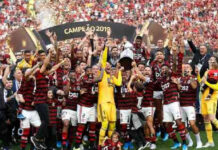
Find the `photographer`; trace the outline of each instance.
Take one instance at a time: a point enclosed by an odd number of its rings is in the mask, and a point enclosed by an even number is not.
[[[0,119],[2,123],[1,124],[1,129],[0,136],[1,134],[1,139],[3,142],[3,148],[7,148],[9,147],[11,142],[12,142],[12,130],[14,127],[15,123],[17,119],[16,117],[16,113],[17,103],[15,99],[16,93],[13,93],[12,88],[13,83],[11,78],[7,78],[10,72],[10,66],[7,66],[5,70],[5,72],[4,69],[5,67],[6,66],[1,66],[0,69],[0,90],[1,94],[0,101]],[[4,76],[2,78],[3,72],[4,71]]]

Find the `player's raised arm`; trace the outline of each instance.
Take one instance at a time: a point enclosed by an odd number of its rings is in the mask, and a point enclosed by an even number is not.
[[[52,69],[48,71],[48,74],[50,74],[54,72],[62,65],[67,61],[66,57],[65,59],[56,65],[51,68]]]
[[[2,80],[3,84],[6,85],[8,75],[10,74],[10,66],[7,66],[4,73]]]
[[[205,84],[214,90],[218,91],[218,83],[214,84],[212,84],[207,81],[205,81]]]
[[[101,67],[104,68],[106,67],[107,59],[108,51],[108,47],[106,46],[103,52],[101,60]]]
[[[128,83],[127,88],[129,92],[132,92],[133,90],[131,87],[131,85],[134,79],[135,79],[135,75],[132,75],[129,82]]]
[[[113,83],[117,86],[121,86],[122,84],[122,74],[120,70],[118,73],[118,77],[117,79],[114,75],[113,78]]]
[[[29,71],[26,71],[24,75],[25,77],[29,77],[30,75],[34,74],[36,69],[42,64],[40,62],[38,63],[34,66],[32,66],[34,67],[27,70]]]
[[[47,57],[45,59],[41,68],[40,69],[40,73],[44,73],[45,72],[51,58],[51,51],[49,51],[49,53]]]

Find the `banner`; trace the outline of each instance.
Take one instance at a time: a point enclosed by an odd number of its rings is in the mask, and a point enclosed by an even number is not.
[[[167,36],[167,33],[164,31],[166,31],[159,23],[152,21],[150,22],[148,21],[147,20],[143,26],[139,26],[140,29],[141,27],[141,31],[140,35],[143,36],[143,40],[146,44],[147,42],[147,38],[148,37],[144,36],[144,32],[145,28],[148,30],[148,34],[149,38],[151,44],[156,45],[157,45],[157,41],[161,39],[161,40],[166,41],[167,39],[166,40]]]
[[[149,37],[151,44],[157,45],[157,41],[161,39],[161,40],[165,41],[167,37],[167,34],[163,28],[159,23],[155,22],[153,22],[153,21],[149,23],[148,28],[149,33]]]
[[[34,51],[36,50],[37,39],[36,38],[32,31],[27,28],[21,27],[11,33],[7,40],[8,44],[10,48],[13,52],[19,51],[27,49]]]
[[[107,22],[90,21],[86,22],[82,22],[68,23],[52,27],[44,30],[38,31],[35,30],[31,31],[30,29],[22,27],[12,32],[8,38],[8,43],[13,52],[19,51],[23,49],[36,50],[37,44],[37,42],[40,42],[41,46],[42,49],[46,50],[46,45],[50,44],[50,40],[49,38],[45,33],[46,30],[49,30],[51,32],[55,32],[57,36],[57,40],[59,41],[63,41],[68,39],[77,38],[81,38],[85,36],[85,31],[89,30],[90,29],[97,33],[99,37],[106,37],[108,29],[109,30],[111,30],[111,38],[123,39],[123,35],[127,37],[128,41],[133,42],[136,34],[135,32],[136,28],[135,27],[119,23]],[[154,22],[148,22],[145,27],[148,29],[150,42],[156,45],[158,40],[160,39],[165,40],[167,36],[166,32],[164,32],[164,29],[158,23]],[[143,37],[144,42],[146,43],[146,39],[147,38]]]
[[[67,39],[83,37],[85,36],[85,31],[89,30],[90,29],[97,33],[99,37],[106,37],[108,29],[109,30],[111,30],[112,34],[111,33],[111,38],[123,39],[121,38],[124,36],[126,36],[128,40],[128,41],[133,42],[135,35],[135,27],[124,24],[119,23],[107,22],[93,21],[89,21],[87,22],[80,22],[68,23],[52,27],[44,30],[38,31],[45,44],[50,44],[50,40],[49,39],[45,33],[46,30],[49,30],[51,32],[55,32],[57,36],[57,40],[60,41],[67,40]]]

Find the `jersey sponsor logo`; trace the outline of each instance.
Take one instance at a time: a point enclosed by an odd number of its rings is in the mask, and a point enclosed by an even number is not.
[[[157,78],[161,77],[161,74],[159,72],[155,72],[155,77]]]
[[[78,98],[79,94],[80,93],[73,92],[69,92],[69,96],[68,94],[69,99]]]
[[[169,81],[168,83],[161,85],[163,91],[165,91],[169,88],[170,84]]]
[[[127,92],[127,88],[125,87],[121,87],[121,93],[122,97],[125,97]]]

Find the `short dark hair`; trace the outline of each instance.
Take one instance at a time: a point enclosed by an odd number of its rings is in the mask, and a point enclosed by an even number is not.
[[[216,59],[216,60],[218,64],[218,56],[214,55],[210,56],[213,57]]]
[[[145,68],[149,68],[152,69],[152,67],[147,65],[145,65]]]
[[[92,69],[92,67],[88,66],[85,68],[85,71],[89,70],[87,69]]]
[[[31,53],[31,50],[24,50],[24,54],[29,53]]]
[[[41,50],[38,51],[38,54],[45,53],[47,53],[45,51],[41,49]]]
[[[141,65],[146,66],[144,62],[139,62],[137,66]]]
[[[165,66],[169,68],[171,67],[169,65],[164,63],[164,64],[161,65],[161,68]]]
[[[157,52],[161,52],[163,55],[164,53],[162,50],[158,49],[157,49],[155,53],[156,56]]]
[[[135,38],[141,40],[142,40],[142,36],[139,36],[139,35]]]
[[[24,67],[26,68],[22,68],[22,70],[21,70],[24,75],[25,73],[26,72],[28,68]]]
[[[117,48],[117,46],[113,46],[111,49],[111,51],[116,48]]]
[[[11,75],[10,77],[7,77],[7,79],[8,81],[12,81],[14,79]]]

